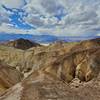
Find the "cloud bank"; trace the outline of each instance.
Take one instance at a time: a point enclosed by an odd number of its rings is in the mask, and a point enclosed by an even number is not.
[[[61,36],[99,36],[100,34],[100,0],[15,0],[1,0],[0,3],[0,32],[9,33],[13,33],[18,34],[16,33],[29,34],[36,34],[40,35],[41,34],[47,34]]]

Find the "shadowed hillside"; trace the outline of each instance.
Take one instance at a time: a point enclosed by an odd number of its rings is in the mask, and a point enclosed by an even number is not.
[[[28,49],[32,47],[40,46],[40,44],[33,42],[30,41],[26,39],[20,38],[21,39],[17,39],[17,40],[4,43],[4,45],[11,47],[13,47],[24,50]]]

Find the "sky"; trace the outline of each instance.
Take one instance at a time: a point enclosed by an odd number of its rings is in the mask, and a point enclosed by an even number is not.
[[[100,36],[100,0],[0,0],[0,33],[19,34],[26,34],[41,35],[45,35],[64,36]]]

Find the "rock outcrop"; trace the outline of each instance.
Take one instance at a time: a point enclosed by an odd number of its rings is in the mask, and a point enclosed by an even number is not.
[[[4,92],[5,90],[13,86],[18,83],[23,79],[23,75],[17,70],[14,68],[13,68],[10,66],[6,64],[1,61],[0,62],[0,93]]]
[[[8,90],[0,96],[0,100],[100,100],[100,77],[97,78],[97,80],[93,80],[89,82],[85,83],[83,83],[79,81],[75,80],[72,82],[68,84],[58,80],[53,80],[49,78],[51,77],[44,76],[46,77],[41,76],[43,77],[38,77],[37,79],[33,79],[35,78],[31,76],[26,79],[21,83],[19,83],[13,87]]]

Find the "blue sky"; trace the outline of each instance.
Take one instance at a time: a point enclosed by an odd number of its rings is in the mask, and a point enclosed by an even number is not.
[[[1,0],[0,3],[0,33],[4,33],[21,34],[46,35],[65,36],[100,36],[100,0],[15,0]]]

